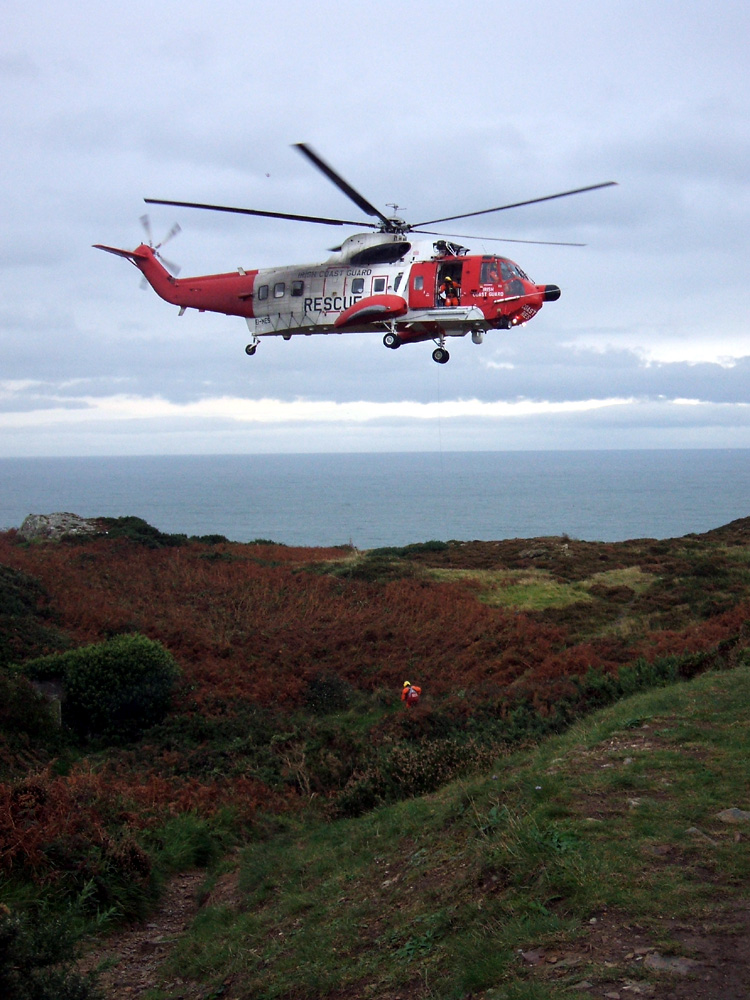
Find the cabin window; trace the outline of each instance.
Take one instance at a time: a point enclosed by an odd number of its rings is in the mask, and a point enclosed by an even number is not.
[[[260,300],[267,300],[269,293],[269,289],[268,285],[260,285],[257,291],[257,298]]]
[[[274,298],[282,298],[285,293],[285,282],[279,282],[274,285],[273,295],[274,293]]]
[[[364,278],[353,278],[351,285],[351,290],[352,294],[357,295],[363,294],[364,290]]]
[[[303,295],[304,291],[304,281],[300,280],[294,280],[291,285],[291,297],[299,297]]]
[[[386,287],[386,278],[382,277],[374,278],[373,287],[373,291],[375,294],[384,292]]]
[[[397,291],[400,285],[403,275],[403,271],[396,276],[393,287],[395,292]]]
[[[424,286],[424,279],[423,275],[419,275],[414,278],[414,290],[419,291],[423,290]]]

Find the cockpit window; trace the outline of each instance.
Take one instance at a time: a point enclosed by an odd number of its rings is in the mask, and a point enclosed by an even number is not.
[[[500,273],[496,260],[482,261],[480,280],[481,284],[497,284],[500,280]]]
[[[502,278],[506,281],[519,278],[526,281],[530,280],[526,274],[518,265],[511,261],[503,260],[499,260]]]

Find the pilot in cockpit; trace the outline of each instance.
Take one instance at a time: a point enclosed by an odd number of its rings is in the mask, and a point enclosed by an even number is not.
[[[492,260],[493,261],[484,261],[482,264],[481,274],[480,279],[482,284],[498,284],[500,281],[500,277],[496,261]]]

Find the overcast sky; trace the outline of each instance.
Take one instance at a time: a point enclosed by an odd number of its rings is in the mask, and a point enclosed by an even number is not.
[[[4,2],[0,46],[2,101],[0,324],[0,456],[262,452],[615,448],[750,447],[750,275],[750,4],[745,0],[600,0],[304,2],[190,2]],[[417,222],[614,179],[620,186],[460,223],[460,234],[586,242],[584,249],[460,240],[474,251],[506,253],[538,282],[559,284],[563,296],[522,329],[490,332],[480,347],[467,338],[450,340],[451,362],[436,366],[428,343],[388,351],[378,334],[264,340],[252,359],[243,352],[249,336],[243,319],[191,312],[183,316],[156,296],[127,262],[90,248],[96,242],[134,248],[141,240],[145,195],[356,219],[357,209],[289,144],[306,140],[372,203]],[[190,274],[323,261],[342,231],[321,226],[150,206],[151,225],[158,238],[177,220],[183,228],[164,253]]]

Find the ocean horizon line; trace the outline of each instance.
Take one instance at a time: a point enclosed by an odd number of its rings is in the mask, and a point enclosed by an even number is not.
[[[157,452],[83,454],[15,455],[0,455],[0,461],[14,461],[37,460],[48,461],[78,459],[190,458],[293,457],[320,456],[341,457],[349,455],[357,456],[410,455],[444,455],[517,454],[548,454],[553,455],[576,454],[723,452],[750,452],[750,447],[733,447],[699,446],[688,447],[668,447],[556,448],[510,448],[448,449],[429,448],[400,450],[396,449],[317,451],[265,451]]]

